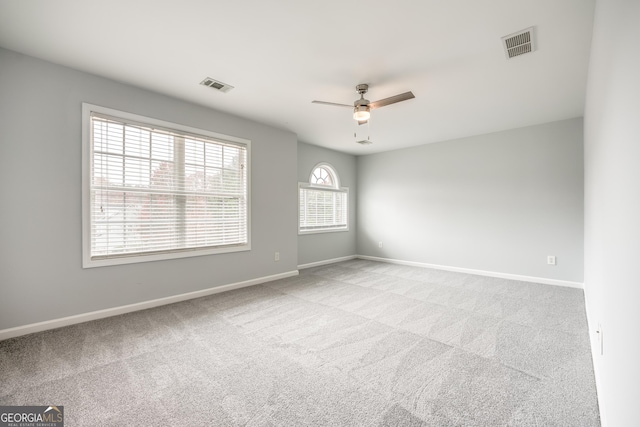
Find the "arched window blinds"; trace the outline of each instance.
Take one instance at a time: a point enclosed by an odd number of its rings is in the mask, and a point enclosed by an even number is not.
[[[301,234],[336,231],[348,231],[348,188],[340,188],[339,183],[339,178],[334,168],[330,164],[320,163],[313,168],[308,182],[299,184],[299,233]]]

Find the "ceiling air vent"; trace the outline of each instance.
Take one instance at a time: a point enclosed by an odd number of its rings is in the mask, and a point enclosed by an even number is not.
[[[208,77],[207,76],[200,84],[204,85],[222,92],[226,93],[233,89],[234,87],[225,83],[216,80]]]
[[[511,58],[532,52],[535,50],[534,35],[534,27],[531,27],[524,30],[502,37],[503,45],[507,59]]]

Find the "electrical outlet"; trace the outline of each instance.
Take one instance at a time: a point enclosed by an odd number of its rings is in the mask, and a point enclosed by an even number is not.
[[[378,246],[379,248],[383,248],[383,242],[379,241],[381,242],[378,242]]]
[[[279,252],[275,252],[274,259],[276,262],[280,260],[280,254]]]
[[[550,265],[556,265],[556,258],[557,257],[549,255],[551,256],[547,256],[547,264]]]
[[[599,322],[597,328],[596,332],[598,343],[600,354],[601,355],[603,355],[603,332],[602,327],[600,323]]]

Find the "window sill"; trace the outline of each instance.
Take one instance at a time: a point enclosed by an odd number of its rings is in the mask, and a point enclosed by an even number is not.
[[[298,235],[322,234],[327,233],[331,233],[348,232],[350,228],[340,228],[338,229],[330,229],[314,230],[304,231],[298,230]]]

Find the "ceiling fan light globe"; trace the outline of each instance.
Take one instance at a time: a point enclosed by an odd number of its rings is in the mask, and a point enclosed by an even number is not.
[[[368,106],[359,106],[354,109],[354,113],[353,118],[358,121],[364,121],[369,120],[370,116],[370,111]]]

